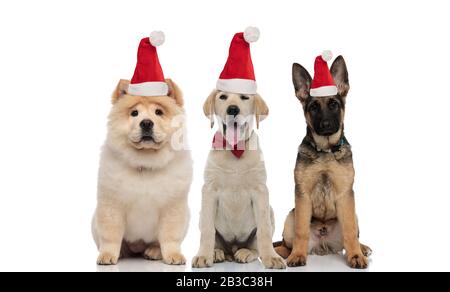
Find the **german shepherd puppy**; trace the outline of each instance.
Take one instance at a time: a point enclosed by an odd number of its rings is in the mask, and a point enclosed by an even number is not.
[[[351,147],[344,135],[344,120],[346,97],[349,90],[349,84],[347,68],[343,57],[339,56],[334,62],[330,70],[338,90],[337,95],[322,97],[311,97],[310,92],[312,78],[306,69],[299,64],[293,63],[293,81],[296,95],[302,104],[307,125],[307,134],[299,148],[295,171],[295,209],[288,215],[283,234],[283,243],[275,244],[277,253],[286,258],[288,266],[306,266],[307,253],[314,253],[314,241],[310,241],[310,235],[314,237],[312,222],[328,222],[332,220],[338,220],[339,239],[342,244],[336,244],[336,238],[332,239],[334,246],[341,246],[346,250],[347,262],[351,268],[367,268],[370,249],[359,242],[359,232],[356,214],[353,188],[354,174]],[[319,241],[324,246],[327,242]],[[332,252],[338,252],[332,247]]]

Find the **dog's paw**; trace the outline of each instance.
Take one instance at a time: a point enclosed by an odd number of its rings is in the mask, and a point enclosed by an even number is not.
[[[266,269],[286,269],[286,266],[282,258],[278,256],[269,256],[267,257],[262,257],[261,260]]]
[[[99,265],[116,265],[118,262],[119,256],[114,255],[111,253],[107,252],[103,252],[98,256],[97,263]]]
[[[163,257],[162,256],[161,250],[159,246],[154,246],[147,248],[144,253],[144,258],[148,260],[162,260]]]
[[[361,250],[364,256],[368,257],[372,255],[372,251],[371,248],[363,244],[360,244],[361,248]]]
[[[361,253],[359,254],[349,254],[347,257],[347,261],[349,266],[354,269],[366,269],[368,266],[368,258]]]
[[[214,254],[214,263],[221,263],[225,261],[225,255],[223,250],[219,249],[215,249]]]
[[[291,267],[305,266],[307,262],[307,256],[302,254],[297,254],[291,253],[287,260],[287,264],[290,268]]]
[[[258,255],[256,251],[251,250],[243,248],[238,250],[237,250],[234,256],[235,261],[239,263],[249,263],[255,261],[258,257]]]
[[[205,268],[210,267],[213,265],[213,261],[214,261],[213,257],[199,256],[197,256],[193,258],[192,263],[192,267],[195,268]]]
[[[172,265],[184,265],[186,262],[186,260],[184,256],[180,253],[176,252],[176,253],[169,254],[166,258],[163,257],[163,261],[165,264]]]

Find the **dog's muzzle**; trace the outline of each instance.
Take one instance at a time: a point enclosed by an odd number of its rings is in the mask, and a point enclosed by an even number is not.
[[[331,120],[327,119],[323,119],[325,120],[320,121],[315,130],[318,135],[323,136],[330,136],[338,132],[339,130],[339,125],[335,122]]]
[[[145,142],[154,142],[153,134],[153,130],[154,124],[151,120],[147,119],[141,121],[140,126],[142,133],[142,141]]]

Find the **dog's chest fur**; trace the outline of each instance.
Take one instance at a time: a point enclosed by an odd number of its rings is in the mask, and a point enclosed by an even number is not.
[[[205,184],[211,185],[212,189],[217,190],[217,209],[215,221],[215,225],[216,229],[226,241],[230,242],[237,241],[246,241],[251,233],[256,227],[256,220],[254,212],[252,197],[257,196],[260,191],[260,186],[266,183],[266,170],[262,159],[260,150],[246,151],[239,160],[228,151],[211,151],[205,173]]]
[[[352,190],[354,175],[351,150],[349,145],[345,145],[341,147],[340,151],[333,153],[318,152],[308,145],[302,144],[299,149],[295,173],[296,187],[300,189],[300,194],[304,196],[309,196],[313,207],[313,217],[323,220],[329,220],[337,217],[336,210],[336,201],[341,195],[346,195]]]
[[[161,210],[165,210],[172,202],[179,200],[187,200],[186,195],[189,188],[192,174],[190,156],[188,152],[179,152],[170,163],[161,169],[153,170],[149,170],[136,168],[132,168],[125,164],[119,159],[115,159],[108,153],[104,153],[105,156],[101,165],[99,181],[99,187],[102,191],[99,194],[113,198],[125,210],[126,222],[126,227],[124,239],[130,242],[135,242],[141,240],[148,243],[155,241],[158,233],[160,214]]]
[[[216,215],[216,223],[215,225],[216,229],[223,237],[228,242],[238,241],[241,242],[246,241],[251,233],[256,227],[256,221],[253,210],[251,195],[251,189],[234,190],[230,189],[223,191],[218,201],[218,207]]]

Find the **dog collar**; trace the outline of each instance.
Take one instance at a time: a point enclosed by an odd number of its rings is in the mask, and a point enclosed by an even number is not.
[[[244,153],[245,151],[245,141],[240,141],[235,145],[231,145],[223,136],[219,131],[217,131],[213,139],[213,149],[216,150],[230,150],[233,155],[239,160]]]
[[[346,136],[343,136],[336,145],[332,146],[331,148],[327,150],[319,149],[315,143],[313,142],[315,141],[309,141],[309,143],[317,152],[330,153],[335,153],[340,151],[342,147],[343,146],[348,143],[345,137]]]

